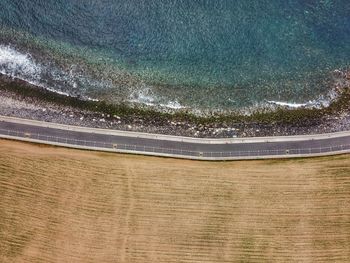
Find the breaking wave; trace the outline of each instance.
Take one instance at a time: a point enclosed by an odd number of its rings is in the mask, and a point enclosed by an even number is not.
[[[36,81],[40,80],[40,78],[42,71],[40,65],[36,64],[35,62],[29,54],[23,54],[8,46],[0,45],[0,73],[14,78],[18,78],[23,79],[29,81]]]
[[[72,65],[65,70],[51,63],[39,63],[30,53],[22,52],[11,46],[0,45],[0,73],[11,77],[20,79],[32,84],[62,95],[76,97],[87,100],[94,100],[96,101],[106,99],[103,97],[91,96],[89,90],[97,91],[102,90],[107,90],[107,93],[115,88],[112,81],[99,80],[91,77],[83,71],[76,65]],[[177,98],[170,98],[163,94],[157,93],[151,86],[141,82],[138,85],[126,91],[127,94],[124,100],[132,105],[142,105],[147,106],[161,110],[166,109],[175,111],[185,109],[199,115],[207,115],[214,112],[218,112],[225,113],[224,109],[211,109],[207,111],[196,107],[191,107],[179,102]],[[278,107],[293,109],[304,107],[305,108],[318,108],[328,106],[330,102],[336,98],[337,94],[332,90],[325,96],[321,96],[317,99],[304,102],[293,102],[273,100],[266,100],[265,103],[256,104],[252,107],[239,109],[239,111],[249,114],[258,108],[264,108],[268,107],[272,110]]]
[[[147,87],[143,87],[143,88],[133,91],[129,97],[128,101],[132,103],[141,104],[153,107],[168,108],[168,109],[177,110],[186,108],[186,107],[182,105],[176,100],[172,101],[155,94],[154,93],[151,88]]]
[[[81,74],[76,74],[74,71],[74,66],[67,72],[59,68],[52,65],[46,65],[38,63],[29,53],[23,53],[10,46],[0,45],[0,73],[7,76],[25,81],[30,84],[44,88],[52,92],[67,96],[78,97],[88,100],[96,100],[98,99],[91,98],[83,93],[83,89],[79,89],[79,86],[83,86],[87,83],[97,85],[104,85],[101,82],[90,80]]]
[[[198,1],[129,1],[121,0],[83,1],[1,0],[0,6],[0,73],[25,80],[31,83],[59,93],[84,99],[97,99],[108,103],[138,105],[155,108],[160,111],[190,111],[196,114],[224,113],[281,108],[321,107],[333,99],[328,93],[333,87],[332,69],[344,69],[350,67],[349,1],[280,1],[276,0]]]

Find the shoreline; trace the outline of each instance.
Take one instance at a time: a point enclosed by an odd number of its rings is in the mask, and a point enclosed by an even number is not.
[[[268,136],[280,136],[314,134],[325,133],[350,130],[350,71],[342,72],[343,80],[340,87],[336,82],[335,87],[339,93],[338,99],[330,103],[329,107],[321,108],[309,108],[287,109],[283,107],[278,107],[273,111],[258,111],[248,115],[214,115],[210,117],[197,116],[186,111],[180,111],[173,113],[159,112],[152,109],[141,107],[131,107],[127,105],[116,105],[108,104],[102,101],[88,101],[55,93],[21,80],[8,77],[0,74],[0,115],[50,122],[87,127],[172,135],[176,135],[188,137],[207,138],[263,137]]]

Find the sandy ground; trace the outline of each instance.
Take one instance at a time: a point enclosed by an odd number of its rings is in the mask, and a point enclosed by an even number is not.
[[[0,140],[0,262],[306,262],[350,262],[350,155],[333,157],[292,160],[257,161],[212,163],[90,152]]]

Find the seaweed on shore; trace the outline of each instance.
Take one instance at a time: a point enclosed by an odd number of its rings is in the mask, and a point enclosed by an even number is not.
[[[277,108],[273,111],[261,111],[257,110],[250,115],[236,114],[215,114],[211,116],[198,116],[186,110],[182,110],[174,113],[161,112],[153,109],[143,107],[131,106],[123,103],[119,104],[110,104],[103,101],[92,101],[80,99],[79,97],[73,97],[59,94],[17,79],[13,79],[2,75],[0,78],[0,89],[9,91],[24,99],[34,99],[55,104],[64,107],[71,107],[76,109],[105,114],[112,116],[119,116],[125,118],[138,118],[142,119],[146,122],[161,124],[171,121],[178,122],[186,122],[193,125],[224,126],[240,123],[241,124],[291,125],[298,126],[300,125],[305,126],[317,125],[323,117],[334,115],[340,112],[350,112],[350,91],[349,87],[344,88],[339,91],[339,96],[337,100],[332,101],[328,107],[320,108],[299,108],[295,109]]]

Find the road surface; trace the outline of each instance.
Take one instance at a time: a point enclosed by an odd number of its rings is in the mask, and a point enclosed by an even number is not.
[[[300,136],[253,138],[241,139],[237,138],[225,139],[202,139],[140,133],[117,131],[79,127],[34,121],[0,116],[0,138],[14,139],[18,140],[49,144],[67,147],[85,149],[159,156],[203,160],[229,160],[304,157],[330,155],[350,152],[350,132],[333,133],[329,134],[306,136]]]

